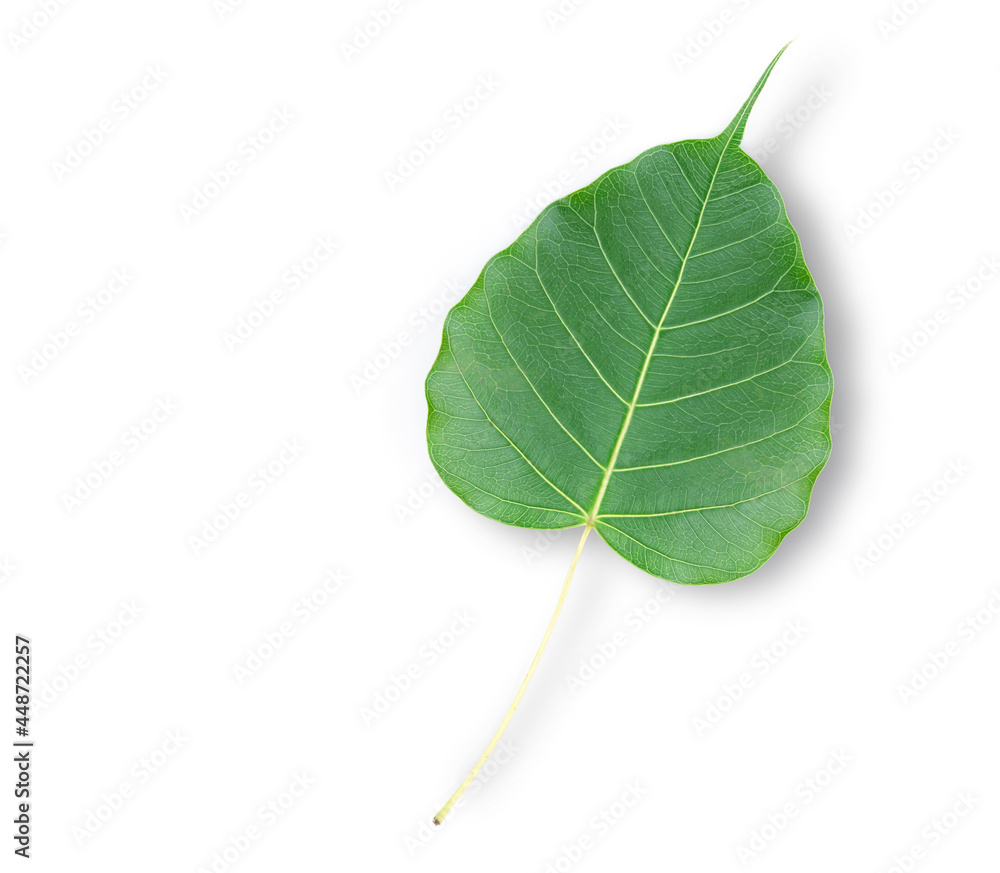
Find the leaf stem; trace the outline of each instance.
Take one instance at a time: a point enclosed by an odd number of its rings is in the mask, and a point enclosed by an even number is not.
[[[463,782],[448,801],[434,817],[433,822],[436,826],[441,824],[475,778],[488,759],[504,733],[533,676],[563,607],[574,573],[586,540],[593,527],[593,520],[588,520],[581,537],[566,577],[555,609],[538,649],[526,675],[518,690],[512,703],[498,729],[484,752]]]

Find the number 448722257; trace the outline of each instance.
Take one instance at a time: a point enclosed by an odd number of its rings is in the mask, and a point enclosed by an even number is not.
[[[26,737],[28,733],[30,693],[30,640],[17,635],[15,642],[16,667],[15,672],[15,704],[17,731],[18,736]]]

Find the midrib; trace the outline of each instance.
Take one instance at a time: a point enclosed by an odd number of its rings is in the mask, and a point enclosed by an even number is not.
[[[598,516],[598,512],[614,471],[616,463],[638,401],[660,334],[662,327],[678,289],[682,283],[684,272],[699,231],[720,167],[735,133],[735,128],[725,143],[720,154],[719,160],[711,178],[689,245],[682,259],[678,276],[657,326],[644,362],[633,396],[629,405],[609,462],[604,475],[593,507],[587,518],[587,524],[593,528]]]

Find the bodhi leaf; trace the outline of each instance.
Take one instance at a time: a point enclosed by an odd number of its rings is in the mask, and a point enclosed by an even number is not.
[[[655,576],[690,585],[734,580],[759,568],[805,515],[812,487],[829,454],[832,375],[826,358],[822,304],[777,188],[740,146],[748,115],[782,52],[778,52],[731,123],[718,136],[654,147],[581,189],[548,205],[517,240],[489,260],[472,288],[447,316],[441,349],[427,379],[429,455],[445,484],[475,510],[506,524],[539,529],[585,527],[579,549],[592,528],[623,558]]]
[[[435,467],[448,487],[476,511],[507,524],[544,530],[592,524],[609,546],[635,565],[659,577],[682,583],[726,582],[756,570],[804,517],[812,486],[830,451],[829,412],[833,378],[825,354],[822,304],[777,189],[754,160],[739,148],[748,115],[775,63],[775,58],[727,129],[713,138],[654,147],[576,192],[549,205],[513,244],[490,259],[472,288],[446,319],[441,351],[427,379],[429,451]]]

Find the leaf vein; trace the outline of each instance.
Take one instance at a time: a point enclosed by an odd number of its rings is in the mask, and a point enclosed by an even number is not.
[[[582,507],[560,489],[543,474],[527,456],[493,420],[474,392],[457,358],[452,355],[456,367],[471,395],[486,417],[489,422],[510,444],[543,481],[570,503],[582,512],[585,513]]]

